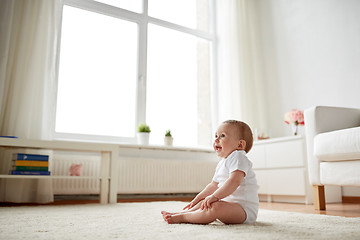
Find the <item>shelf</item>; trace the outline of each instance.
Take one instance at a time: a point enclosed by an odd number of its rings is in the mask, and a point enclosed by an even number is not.
[[[0,147],[6,149],[16,148],[35,149],[42,149],[66,151],[93,152],[101,153],[100,172],[100,176],[69,176],[37,175],[10,175],[4,174],[0,175],[0,179],[73,179],[89,179],[100,180],[100,203],[104,204],[109,203],[116,203],[117,193],[117,163],[119,152],[119,146],[115,144],[100,143],[78,142],[61,141],[41,140],[22,139],[0,138]]]
[[[298,140],[303,139],[305,139],[304,136],[298,135],[296,136],[288,136],[284,137],[272,138],[261,140],[255,140],[253,144],[254,145],[260,145],[272,143],[285,142]]]
[[[55,176],[49,175],[51,176],[45,175],[11,175],[1,174],[0,176],[0,180],[1,178],[6,179],[25,179],[23,178],[32,179],[79,179],[77,180],[84,179],[90,179],[99,180],[103,179],[108,180],[111,178],[109,177],[105,177],[103,178],[99,176],[59,176]]]

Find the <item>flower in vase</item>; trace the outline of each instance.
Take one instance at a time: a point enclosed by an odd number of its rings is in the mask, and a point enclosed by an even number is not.
[[[304,115],[302,111],[301,110],[293,109],[285,114],[285,121],[287,124],[294,123],[296,125],[304,125]]]
[[[284,119],[285,117],[285,122],[292,125],[293,133],[295,135],[297,135],[298,129],[298,125],[304,125],[304,115],[302,111],[301,110],[293,109],[285,114]]]

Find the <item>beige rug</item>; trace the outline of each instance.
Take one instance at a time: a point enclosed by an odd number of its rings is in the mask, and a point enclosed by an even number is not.
[[[360,218],[350,218],[308,214],[292,213],[276,211],[260,210],[258,220],[255,224],[235,225],[224,225],[217,223],[206,225],[181,224],[169,225],[163,221],[160,210],[176,211],[180,209],[186,204],[182,202],[151,202],[149,203],[122,203],[111,205],[87,204],[83,205],[61,206],[6,207],[0,207],[0,239],[47,239],[84,239],[88,240],[97,239],[150,239],[159,240],[164,239],[168,240],[177,239],[266,239],[360,239]]]

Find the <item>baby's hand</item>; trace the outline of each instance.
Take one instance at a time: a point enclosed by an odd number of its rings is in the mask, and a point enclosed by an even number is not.
[[[213,195],[208,195],[210,196],[207,196],[201,204],[201,210],[209,210],[207,209],[211,208],[212,203],[217,201],[220,199],[218,198],[217,197]]]
[[[194,206],[196,205],[192,200],[190,203],[183,208],[183,210],[190,209]]]
[[[189,210],[198,204],[201,200],[199,200],[196,196],[190,203],[183,208],[183,210],[189,209]]]

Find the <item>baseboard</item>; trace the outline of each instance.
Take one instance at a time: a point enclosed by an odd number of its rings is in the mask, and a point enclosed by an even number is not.
[[[358,196],[342,196],[342,203],[360,203],[360,197]]]
[[[296,203],[307,204],[311,204],[314,202],[309,202],[305,196],[297,196],[291,195],[293,196],[287,195],[273,195],[259,194],[259,200],[262,202],[269,202],[288,203]]]

